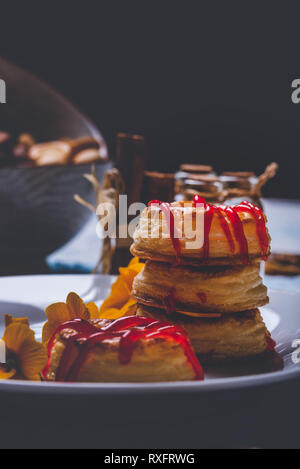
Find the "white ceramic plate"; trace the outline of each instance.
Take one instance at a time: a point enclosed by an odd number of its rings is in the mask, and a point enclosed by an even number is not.
[[[300,349],[300,316],[299,312],[300,294],[280,291],[270,291],[270,305],[261,309],[266,324],[277,344],[276,349],[283,361],[284,366],[282,370],[265,372],[265,368],[257,367],[229,367],[221,366],[206,370],[206,379],[202,382],[144,383],[140,384],[122,383],[101,383],[97,384],[87,383],[37,383],[12,380],[0,382],[0,390],[23,392],[78,394],[85,393],[98,394],[131,392],[174,392],[194,389],[200,391],[227,389],[268,384],[300,377],[300,363],[297,363],[297,348],[295,341],[299,341],[298,349]],[[86,301],[94,301],[99,305],[108,294],[114,277],[97,275],[45,275],[41,276],[28,276],[6,277],[0,278],[0,333],[3,333],[3,316],[5,312],[18,317],[28,317],[38,339],[40,339],[42,326],[45,320],[45,307],[51,303],[58,301],[64,301],[69,291],[75,291]],[[300,350],[298,356],[300,361]]]

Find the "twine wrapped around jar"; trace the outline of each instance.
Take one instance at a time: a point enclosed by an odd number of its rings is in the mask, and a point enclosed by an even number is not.
[[[125,190],[125,184],[118,169],[114,168],[108,170],[105,174],[102,186],[99,182],[95,170],[95,166],[92,166],[91,174],[85,174],[84,176],[93,186],[96,196],[96,206],[84,200],[80,195],[76,194],[74,195],[74,199],[79,203],[87,208],[97,215],[98,220],[102,225],[103,230],[106,230],[109,224],[109,220],[104,226],[101,218],[97,213],[97,208],[99,204],[108,203],[114,208],[108,215],[108,220],[114,217],[118,209],[119,197],[120,194],[124,194]],[[101,264],[101,274],[109,274],[112,269],[112,262],[115,248],[112,244],[112,239],[106,236],[103,240],[101,255],[93,271],[95,274],[99,269]]]

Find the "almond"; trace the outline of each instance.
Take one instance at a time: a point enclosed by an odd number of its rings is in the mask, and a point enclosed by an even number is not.
[[[89,149],[83,150],[79,152],[73,157],[72,162],[74,165],[87,164],[92,163],[98,160],[102,159],[99,153],[99,150],[91,148]]]
[[[69,143],[60,141],[55,141],[33,145],[29,150],[29,158],[35,161],[38,166],[47,165],[53,165],[57,164],[59,165],[63,165],[68,163],[71,155],[71,146]]]
[[[99,141],[97,140],[93,137],[83,137],[76,139],[69,142],[71,144],[72,148],[72,155],[74,155],[84,150],[89,149],[99,149],[100,145]]]

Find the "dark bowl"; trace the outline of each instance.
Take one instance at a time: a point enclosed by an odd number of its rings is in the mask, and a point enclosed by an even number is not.
[[[73,196],[76,192],[89,202],[94,201],[94,194],[91,186],[83,177],[84,173],[90,172],[90,165],[71,166],[29,167],[5,167],[0,169],[0,213],[1,217],[0,236],[0,263],[4,265],[22,258],[24,263],[28,259],[41,259],[66,243],[82,228],[92,214],[88,210],[74,201]],[[0,78],[5,80],[7,89],[6,104],[0,104],[0,130],[7,130],[14,133],[29,132],[33,134],[37,141],[45,141],[67,137],[93,136],[100,141],[102,156],[107,158],[107,147],[101,134],[94,125],[67,100],[47,85],[28,72],[0,58]],[[111,166],[108,161],[96,165],[97,176],[102,180],[104,173]]]

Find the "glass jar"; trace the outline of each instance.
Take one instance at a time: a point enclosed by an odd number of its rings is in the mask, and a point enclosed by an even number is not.
[[[199,195],[205,199],[209,203],[215,203],[220,202],[220,198],[222,193],[222,184],[218,177],[213,176],[209,175],[194,175],[193,179],[189,178],[184,181],[181,188],[180,192],[175,200],[192,200],[195,195]]]
[[[212,166],[206,165],[186,164],[182,164],[180,167],[178,172],[174,174],[175,182],[174,188],[175,196],[175,200],[183,200],[182,196],[185,183],[185,181],[190,180],[194,180],[201,176],[214,176],[215,174],[213,170]]]
[[[244,200],[246,200],[253,203],[261,208],[262,206],[260,195],[260,191],[255,191],[255,188],[258,182],[258,178],[256,176],[253,172],[223,172],[220,178],[222,184],[223,190],[223,203],[227,205],[235,205],[240,203]]]

